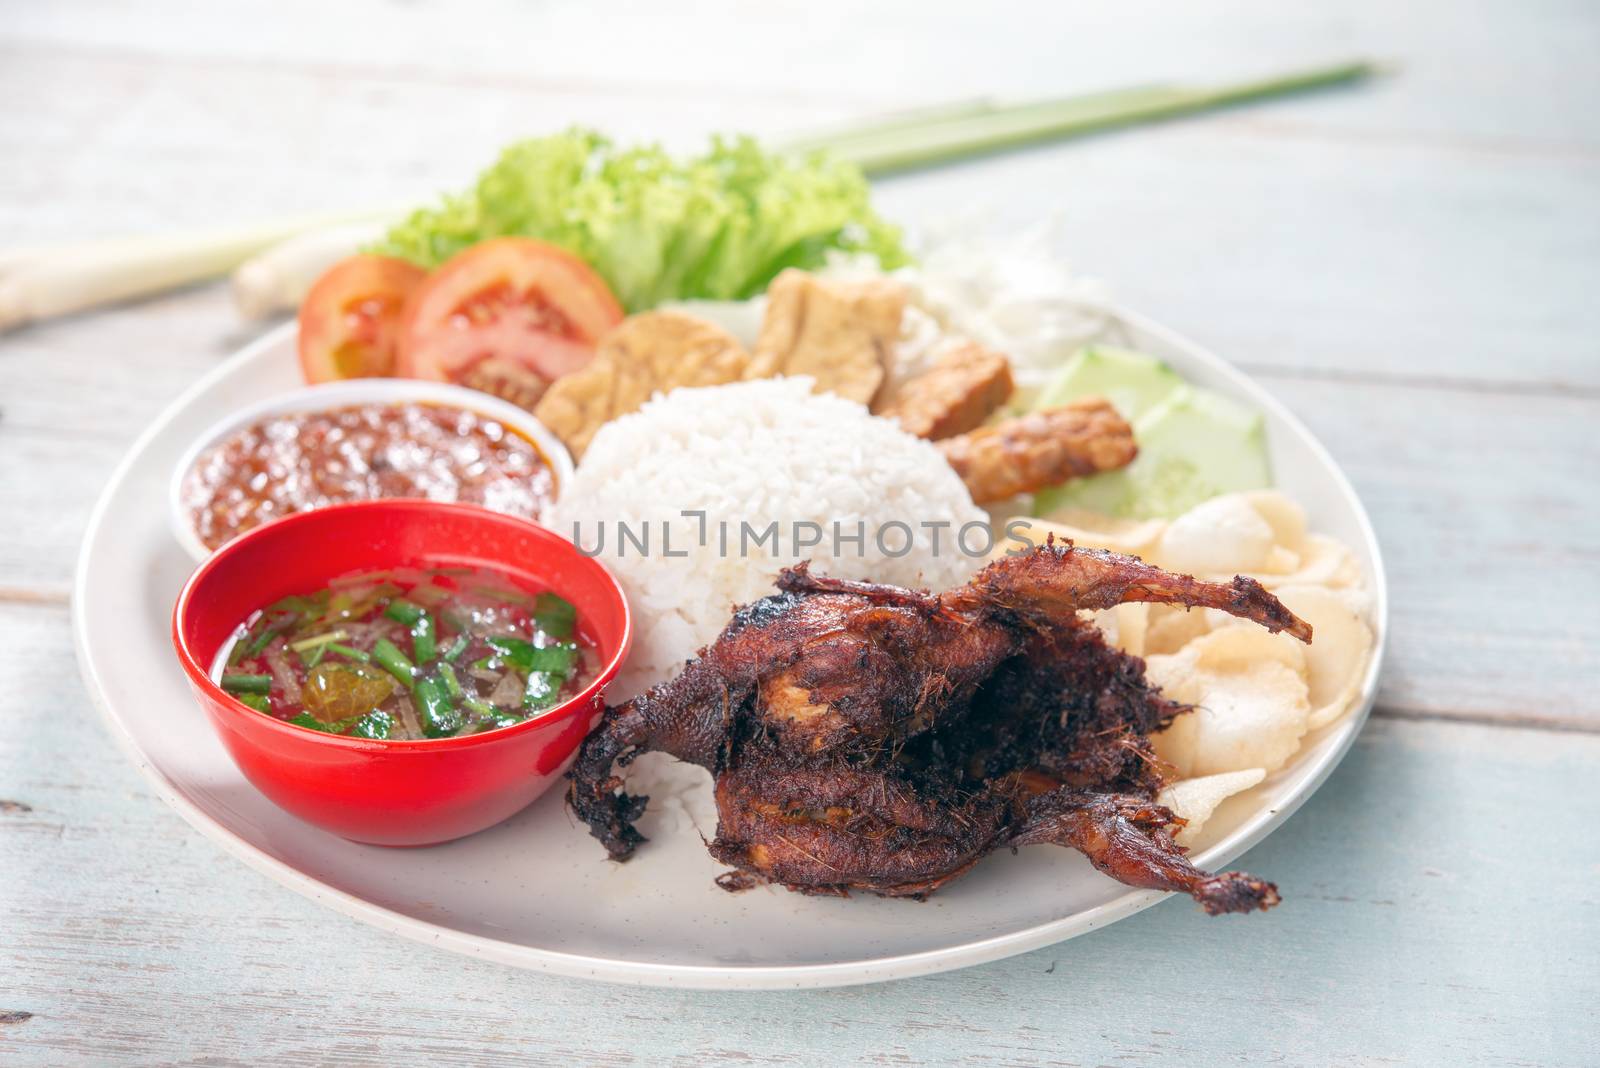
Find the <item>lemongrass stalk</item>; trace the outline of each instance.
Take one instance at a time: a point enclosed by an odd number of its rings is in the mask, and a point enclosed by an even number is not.
[[[836,153],[843,147],[872,142],[875,138],[900,134],[908,130],[930,128],[942,123],[986,117],[1002,113],[1059,107],[1066,102],[1080,103],[1101,99],[1125,98],[1132,94],[1149,92],[1152,87],[1122,87],[1117,89],[1044,100],[1006,102],[995,97],[979,97],[948,103],[903,109],[869,118],[814,129],[803,135],[783,140],[780,147],[789,152],[827,151]]]
[[[1117,126],[1169,118],[1206,109],[1359,79],[1373,73],[1373,65],[1359,61],[1252,81],[1204,88],[1141,86],[1010,105],[984,98],[913,108],[812,133],[783,143],[783,150],[798,153],[823,150],[856,162],[868,175],[880,176],[1052,139],[1085,134]],[[242,264],[232,277],[236,302],[247,319],[296,308],[321,271],[367,242],[342,228],[292,238]]]
[[[877,126],[857,132],[839,131],[789,143],[791,150],[801,151],[822,148],[858,164],[869,175],[879,176],[1137,123],[1162,120],[1229,105],[1358,80],[1377,72],[1373,63],[1358,61],[1244,82],[1202,87],[1148,86],[1060,99],[963,109],[940,118]]]
[[[350,219],[384,217],[394,213],[371,210],[339,216],[322,216],[287,220],[220,231],[100,241],[4,256],[0,261],[0,330],[97,306],[154,294],[223,275],[249,256],[294,234]]]
[[[387,223],[368,224],[335,226],[294,235],[246,259],[230,275],[235,306],[244,320],[256,320],[296,309],[319,276],[340,259],[378,241]],[[981,98],[908,109],[838,128],[835,132],[814,134],[809,140],[813,147],[825,147],[834,140],[858,140],[874,134],[899,130],[911,123],[921,123],[986,114],[996,109],[993,100]]]
[[[372,238],[382,224],[400,215],[399,209],[387,208],[213,232],[92,243],[64,248],[0,252],[0,331],[45,318],[156,293],[216,277],[239,268],[234,279],[234,297],[243,315],[255,317],[294,307],[323,269]],[[1246,82],[1198,88],[1151,86],[1012,105],[973,100],[916,109],[788,142],[788,151],[829,150],[860,165],[869,175],[880,176],[1136,123],[1166,119],[1213,108],[1356,80],[1375,73],[1372,63],[1354,62]]]
[[[231,275],[231,289],[236,308],[245,320],[254,320],[297,308],[315,281],[333,264],[379,239],[396,216],[383,219],[316,229],[293,235],[253,255],[238,266]]]

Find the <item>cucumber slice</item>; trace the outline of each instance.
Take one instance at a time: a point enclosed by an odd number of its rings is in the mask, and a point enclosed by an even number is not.
[[[1126,420],[1132,422],[1172,395],[1185,384],[1164,362],[1136,352],[1103,346],[1089,346],[1072,356],[1040,392],[1033,405],[1036,409],[1058,406],[1079,397],[1093,395],[1106,396]]]
[[[1124,518],[1171,518],[1206,500],[1224,493],[1264,488],[1272,484],[1262,416],[1210,390],[1184,386],[1132,424],[1141,452],[1128,467],[1042,491],[1035,498],[1035,514],[1045,516],[1062,508],[1076,508]]]

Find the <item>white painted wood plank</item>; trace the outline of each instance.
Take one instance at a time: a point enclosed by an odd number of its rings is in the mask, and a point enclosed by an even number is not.
[[[1334,383],[1263,376],[1262,381],[1302,417],[1344,467],[1372,516],[1389,570],[1391,607],[1390,655],[1379,699],[1387,712],[1419,712],[1570,725],[1600,725],[1600,700],[1593,682],[1600,674],[1600,596],[1600,499],[1586,490],[1600,464],[1600,442],[1591,432],[1600,404],[1589,399]]]
[[[1590,109],[1553,106],[1582,96],[1600,74],[1584,65],[1561,82],[1509,62],[1474,19],[1440,17],[1423,30],[1384,23],[1370,12],[1333,23],[1403,32],[1421,67],[1359,91],[1298,99],[882,183],[885,210],[917,229],[978,211],[998,236],[1060,218],[1062,256],[1108,281],[1134,306],[1200,331],[1242,365],[1418,381],[1459,380],[1600,391],[1600,303],[1591,300],[1600,252],[1600,141],[1579,130],[1518,140],[1542,115],[1590,117]],[[13,51],[0,66],[0,95],[28,105],[0,111],[0,138],[20,164],[0,170],[0,242],[27,244],[121,232],[153,232],[375,203],[404,203],[465,182],[510,139],[582,121],[628,138],[658,138],[689,146],[713,129],[746,129],[769,135],[904,101],[877,89],[852,90],[852,47],[813,47],[835,65],[810,94],[791,87],[797,64],[765,64],[767,81],[731,92],[707,86],[695,49],[751,50],[739,34],[781,34],[798,15],[786,7],[739,31],[708,15],[686,51],[659,49],[626,65],[577,69],[569,57],[530,65],[501,41],[485,57],[456,56],[455,80],[440,75],[434,48],[412,65],[383,66],[369,57],[410,55],[393,40],[338,64],[318,50],[359,26],[390,22],[353,13],[291,63],[272,50],[287,20],[275,8],[256,34],[230,16],[224,30],[201,9],[185,33],[160,38],[182,61],[156,64],[139,50],[104,53],[42,48],[57,32],[43,14],[15,23]],[[1066,71],[1086,88],[1117,83],[1119,73],[1081,64],[1008,63],[1006,50],[1046,39],[1004,21],[971,38],[974,55],[961,64],[946,54],[967,24],[943,18],[906,22],[896,61],[912,66],[894,86],[946,98],[968,92],[960,78]],[[1573,14],[1559,5],[1516,23],[1517,55],[1540,44],[1542,63],[1586,39]],[[1068,53],[1178,64],[1177,20],[1158,29],[1168,53],[1112,47],[1135,23],[1085,26]],[[1247,3],[1237,9],[1264,38],[1327,44],[1330,17],[1269,19]],[[156,49],[144,14],[129,28],[111,11],[97,24]],[[1497,70],[1493,104],[1471,96]],[[227,47],[257,59],[228,63]]]
[[[0,95],[25,105],[0,110],[0,142],[18,165],[0,169],[0,242],[21,245],[189,227],[431,200],[437,192],[465,187],[512,140],[581,125],[597,127],[625,141],[661,141],[678,148],[700,148],[711,130],[776,129],[838,119],[850,112],[837,101],[769,100],[747,94],[661,91],[639,96],[621,85],[571,88],[468,78],[459,83],[414,80],[405,73],[348,71],[310,66],[236,66],[220,62],[167,64],[142,57],[39,53],[23,49],[0,58]]]
[[[1582,492],[1596,467],[1600,121],[1600,20],[1585,2],[1284,5],[1265,0],[936,9],[926,4],[613,5],[202,3],[90,3],[8,8],[0,41],[0,244],[203,225],[415,195],[464,181],[507,139],[576,121],[686,145],[708,129],[747,128],[770,135],[862,112],[971,94],[1063,92],[1159,78],[1226,78],[1363,52],[1400,62],[1404,73],[1360,92],[1330,93],[884,184],[883,204],[915,225],[988,202],[1001,235],[1060,210],[1064,256],[1113,282],[1121,297],[1254,370],[1328,441],[1371,505],[1393,567],[1396,632],[1386,711],[1595,724],[1596,503]],[[63,609],[0,604],[0,801],[0,844],[0,1059],[23,1064],[287,1060],[323,1063],[968,1063],[1594,1063],[1597,1050],[1583,1023],[1597,993],[1592,820],[1596,736],[1379,719],[1323,792],[1248,861],[1285,886],[1284,908],[1246,921],[1213,923],[1172,902],[1090,938],[980,969],[885,987],[794,995],[685,995],[548,980],[428,951],[326,913],[227,859],[166,810],[123,763],[76,686]],[[87,505],[126,444],[163,402],[243,339],[220,292],[205,290],[0,339],[0,586],[61,593]]]
[[[1246,857],[1249,868],[1279,881],[1286,903],[1270,915],[1212,920],[1178,900],[1082,939],[981,968],[883,986],[789,994],[690,993],[613,987],[521,973],[399,940],[317,907],[224,856],[157,801],[115,748],[76,683],[62,609],[0,607],[0,798],[19,804],[0,811],[1,1013],[34,1015],[0,1027],[7,1064],[367,1063],[804,1064],[1102,1064],[1347,1063],[1580,1065],[1592,1063],[1593,1039],[1584,1023],[1596,989],[1592,966],[1599,949],[1593,865],[1600,833],[1578,814],[1600,801],[1593,775],[1600,739],[1438,723],[1374,722],[1324,789],[1276,835]]]
[[[1503,384],[1600,397],[1600,303],[1591,298],[1600,273],[1600,160],[1578,162],[1533,156],[1447,153],[1413,144],[1260,137],[1248,122],[1173,125],[1029,152],[998,165],[981,163],[892,180],[881,187],[881,207],[894,218],[933,222],[973,208],[997,241],[1055,220],[1054,249],[1078,270],[1101,278],[1130,306],[1192,332],[1245,368],[1305,372],[1342,379]]]
[[[1181,5],[1145,0],[1108,5],[1066,5],[1039,1],[996,8],[899,0],[862,6],[842,0],[784,0],[755,7],[730,0],[662,4],[557,2],[532,6],[502,2],[389,4],[374,0],[328,5],[311,0],[222,6],[171,0],[130,7],[109,0],[70,5],[30,5],[8,15],[0,40],[18,49],[91,50],[218,66],[311,67],[348,74],[370,71],[439,82],[495,81],[630,89],[641,99],[667,91],[894,104],[990,93],[1021,95],[1079,91],[1158,80],[1249,76],[1361,54],[1388,60],[1406,73],[1384,85],[1377,110],[1336,96],[1281,114],[1294,126],[1534,146],[1557,151],[1600,143],[1600,116],[1579,103],[1600,87],[1600,73],[1591,62],[1600,38],[1592,7],[1578,0],[1462,5],[1441,0],[1396,5],[1380,0],[1289,6],[1269,0],[1209,0]]]

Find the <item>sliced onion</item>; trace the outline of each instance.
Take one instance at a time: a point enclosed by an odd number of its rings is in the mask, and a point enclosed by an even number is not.
[[[405,732],[402,740],[418,740],[425,737],[416,715],[414,707],[408,695],[400,694],[395,699],[394,710]]]
[[[507,670],[491,690],[486,700],[490,703],[503,708],[515,708],[520,705],[525,684],[515,671]]]
[[[284,646],[281,639],[275,639],[265,650],[263,658],[273,676],[276,683],[283,691],[287,701],[294,704],[302,704],[302,690],[293,670],[288,663],[284,655]]]

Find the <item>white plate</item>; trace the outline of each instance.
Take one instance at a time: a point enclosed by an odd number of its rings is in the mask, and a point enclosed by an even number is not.
[[[1128,889],[1095,872],[1075,852],[1043,847],[995,855],[927,902],[811,898],[770,888],[730,895],[712,885],[718,868],[692,826],[705,818],[701,797],[654,798],[643,828],[653,840],[625,865],[612,864],[553,792],[507,823],[457,843],[417,850],[392,850],[347,842],[302,823],[272,805],[237,772],[195,705],[169,646],[171,605],[192,564],[169,531],[164,508],[168,481],[177,459],[219,415],[299,384],[291,324],[243,350],[178,399],[135,443],[96,505],[81,550],[73,599],[75,639],[84,680],[119,741],[162,796],[202,833],[293,890],[367,922],[424,942],[522,967],[623,982],[710,988],[819,987],[912,976],[988,961],[1070,938],[1139,911],[1160,899],[1160,893]],[[1167,360],[1186,379],[1233,395],[1265,413],[1278,484],[1307,507],[1314,527],[1352,545],[1373,593],[1379,643],[1356,711],[1309,739],[1293,763],[1249,793],[1229,800],[1208,823],[1196,860],[1206,868],[1221,868],[1282,823],[1328,775],[1360,729],[1373,701],[1387,627],[1386,590],[1378,547],[1364,510],[1337,466],[1303,426],[1255,384],[1214,356],[1164,329],[1123,313],[1119,341]],[[1260,871],[1291,897],[1297,892],[1296,871]],[[1271,913],[1246,922],[1279,923]]]

